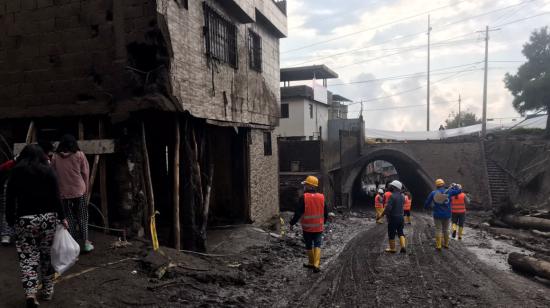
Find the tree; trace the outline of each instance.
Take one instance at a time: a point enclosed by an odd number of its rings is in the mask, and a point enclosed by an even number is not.
[[[523,115],[528,111],[542,111],[546,110],[547,114],[550,109],[550,35],[548,27],[544,27],[539,30],[536,30],[531,34],[529,42],[523,45],[522,53],[527,58],[527,62],[521,65],[515,75],[507,73],[504,79],[505,85],[514,97],[513,106],[519,113]],[[546,131],[546,136],[550,138],[550,115],[547,120]]]
[[[449,118],[445,120],[446,125],[445,126],[446,129],[449,129],[473,125],[481,123],[481,119],[478,119],[476,115],[474,113],[470,112],[462,112],[460,118],[460,123],[461,125],[459,127],[459,120],[458,113],[452,112],[449,116]]]

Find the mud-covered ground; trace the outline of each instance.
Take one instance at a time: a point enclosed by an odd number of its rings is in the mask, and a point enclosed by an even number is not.
[[[433,247],[433,224],[431,218],[418,213],[414,216],[413,225],[405,227],[409,242],[407,254],[389,255],[383,252],[386,245],[386,225],[373,224],[372,212],[340,215],[328,228],[323,251],[323,273],[315,274],[301,266],[305,258],[299,231],[287,232],[284,237],[254,228],[245,231],[260,233],[247,249],[240,247],[237,254],[218,251],[209,256],[187,253],[180,253],[164,247],[162,255],[151,253],[146,242],[133,241],[131,246],[120,248],[111,247],[116,238],[94,233],[98,251],[81,257],[77,265],[58,282],[54,302],[41,307],[354,307],[391,306],[400,307],[481,306],[500,307],[505,306],[550,307],[550,289],[543,284],[511,272],[505,261],[507,252],[522,251],[509,241],[498,240],[489,232],[467,228],[464,242],[452,241],[450,249],[437,253]],[[14,247],[0,248],[0,307],[20,307],[23,301]],[[228,228],[227,233],[237,232]]]

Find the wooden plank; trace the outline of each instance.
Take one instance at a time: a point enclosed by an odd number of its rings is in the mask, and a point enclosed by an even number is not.
[[[110,154],[115,153],[116,140],[112,139],[95,139],[93,140],[82,140],[78,141],[79,146],[82,151],[88,155],[105,154]],[[15,143],[13,152],[17,156],[21,151],[27,144],[25,143]],[[54,146],[56,149],[59,142],[54,142]]]
[[[100,187],[101,209],[102,213],[105,218],[106,227],[109,228],[109,219],[108,206],[107,183],[106,157],[104,156],[100,158],[99,165]]]
[[[84,140],[84,125],[82,119],[79,119],[78,124],[78,140]]]
[[[173,221],[174,243],[174,248],[180,251],[181,247],[180,217],[180,194],[179,196],[180,188],[180,123],[179,118],[176,114],[175,118],[174,131],[174,135],[173,170]]]

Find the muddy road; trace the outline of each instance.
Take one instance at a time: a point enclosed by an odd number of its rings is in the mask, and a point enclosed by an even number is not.
[[[293,305],[301,307],[430,307],[465,307],[480,306],[501,307],[505,306],[544,307],[550,306],[550,301],[547,288],[530,280],[510,272],[498,270],[479,261],[476,256],[467,250],[463,243],[452,240],[450,249],[437,252],[434,247],[432,218],[428,216],[415,215],[412,225],[406,225],[408,245],[406,254],[388,254],[383,251],[387,246],[386,224],[376,226],[361,233],[350,241],[337,260],[331,263],[315,281],[306,288],[295,291]]]

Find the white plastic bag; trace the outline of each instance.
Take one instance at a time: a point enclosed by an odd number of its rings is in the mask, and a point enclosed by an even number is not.
[[[53,242],[51,249],[51,262],[53,267],[57,273],[62,274],[75,264],[78,258],[80,252],[80,248],[77,242],[73,239],[68,230],[63,227],[60,223],[57,227]]]

